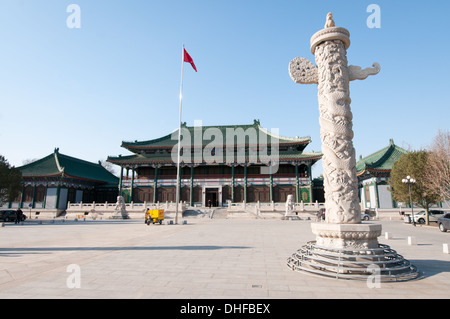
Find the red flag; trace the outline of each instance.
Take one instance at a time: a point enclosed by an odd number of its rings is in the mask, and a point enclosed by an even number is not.
[[[184,48],[184,54],[183,61],[191,64],[191,65],[195,71],[196,73],[197,71],[197,69],[192,58],[191,57]]]

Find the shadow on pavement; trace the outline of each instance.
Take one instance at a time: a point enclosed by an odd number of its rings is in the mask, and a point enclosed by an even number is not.
[[[0,248],[0,256],[7,257],[8,255],[27,254],[32,254],[49,252],[66,251],[133,251],[142,251],[165,250],[205,250],[236,249],[248,249],[252,247],[240,246],[225,246],[203,245],[188,245],[186,246],[157,246],[125,247],[107,247],[109,246],[101,247],[47,247],[25,248]]]
[[[421,278],[427,278],[441,273],[445,273],[450,272],[450,261],[434,260],[410,260],[411,264],[412,264],[417,267],[419,271],[421,274]]]

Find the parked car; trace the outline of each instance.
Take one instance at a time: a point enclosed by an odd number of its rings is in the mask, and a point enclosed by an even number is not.
[[[440,210],[430,210],[429,213],[429,222],[438,222],[438,218],[441,217],[443,217],[445,212]],[[414,221],[417,223],[421,224],[425,224],[426,220],[426,212],[424,211],[422,211],[418,213],[414,213]]]
[[[371,209],[365,209],[364,213],[363,214],[367,215],[371,218],[372,218],[376,217],[376,213],[375,210]]]
[[[7,222],[11,222],[16,220],[17,212],[16,210],[0,210],[0,220],[6,221]],[[22,214],[22,221],[25,221],[27,217],[26,218],[25,214]]]
[[[365,213],[361,213],[361,220],[368,221],[370,220],[370,216],[369,215]]]
[[[445,232],[450,229],[450,213],[446,213],[443,217],[439,217],[438,220],[438,226],[441,232]]]

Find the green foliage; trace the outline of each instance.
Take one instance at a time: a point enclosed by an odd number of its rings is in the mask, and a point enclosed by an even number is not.
[[[19,169],[10,166],[5,157],[0,155],[0,204],[7,202],[12,202],[20,194],[22,187],[22,183],[21,181],[22,175]]]
[[[391,187],[392,196],[395,201],[409,203],[410,201],[410,195],[408,185],[401,181],[408,176],[416,180],[416,183],[411,185],[411,194],[413,203],[427,210],[429,206],[440,202],[440,196],[435,192],[427,188],[424,183],[424,173],[427,163],[427,159],[429,155],[426,151],[415,151],[402,155],[398,161],[394,163],[391,172],[389,184]]]

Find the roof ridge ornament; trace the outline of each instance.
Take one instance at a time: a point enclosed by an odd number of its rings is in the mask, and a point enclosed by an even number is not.
[[[65,168],[61,166],[59,160],[58,156],[59,152],[59,148],[55,148],[54,157],[57,167],[60,173],[64,173],[64,170]]]

